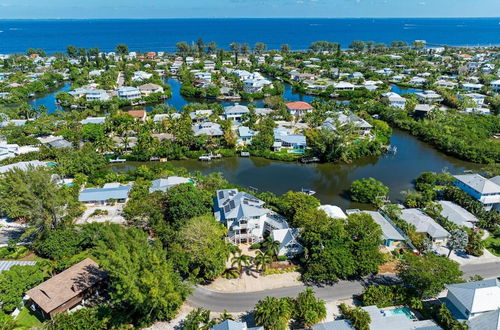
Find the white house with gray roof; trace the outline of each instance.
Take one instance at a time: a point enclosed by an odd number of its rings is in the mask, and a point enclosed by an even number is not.
[[[262,327],[247,327],[247,323],[245,322],[239,322],[228,319],[212,327],[211,330],[264,330],[264,328]]]
[[[500,330],[500,308],[493,311],[483,313],[469,320],[467,323],[469,327],[469,330],[480,330],[487,329],[496,330]]]
[[[264,207],[265,202],[245,192],[240,192],[236,189],[225,189],[216,191],[214,203],[214,217],[228,228],[228,240],[234,244],[259,242],[263,239],[265,235],[270,234],[275,230],[288,229],[289,225],[283,217],[276,213]]]
[[[446,298],[444,301],[456,319],[461,320],[470,320],[489,312],[500,310],[500,279],[489,279],[491,280],[486,280],[447,285],[448,290]]]
[[[299,230],[295,228],[288,228],[284,229],[280,229],[271,231],[271,236],[274,241],[278,241],[280,244],[278,252],[278,256],[283,256],[292,257],[296,255],[301,254],[304,250],[302,244],[298,241],[299,235]]]
[[[461,227],[474,228],[475,223],[479,220],[471,213],[460,206],[452,202],[448,201],[440,201],[438,202],[442,207],[441,215]]]
[[[420,209],[412,208],[414,209],[402,209],[400,218],[406,222],[415,226],[417,233],[425,233],[431,239],[433,243],[440,245],[444,245],[447,241],[450,234],[445,229],[426,214]]]
[[[249,110],[247,106],[241,105],[238,103],[236,103],[232,106],[228,106],[224,108],[224,115],[227,120],[231,119],[232,120],[238,123],[242,121],[242,116],[249,113]]]
[[[166,192],[166,191],[175,186],[180,184],[184,184],[188,183],[192,184],[195,182],[190,178],[188,178],[176,176],[171,176],[167,178],[162,178],[152,181],[151,186],[148,191],[151,193],[158,191]]]
[[[463,175],[454,175],[455,180],[454,184],[469,195],[483,204],[484,208],[488,211],[494,208],[498,209],[500,205],[500,176],[489,179],[487,179],[478,174],[467,174]]]
[[[192,128],[195,136],[206,135],[212,137],[222,137],[224,133],[223,132],[221,128],[220,124],[215,123],[211,122],[204,122],[202,123],[193,125],[193,127]]]
[[[78,200],[79,201],[89,205],[103,205],[114,201],[118,203],[125,203],[128,199],[130,191],[132,187],[131,185],[126,185],[122,186],[117,182],[115,183],[109,183],[105,184],[102,188],[94,188],[84,189],[80,192]]]

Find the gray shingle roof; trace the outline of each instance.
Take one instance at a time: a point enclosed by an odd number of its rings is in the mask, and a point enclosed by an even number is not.
[[[418,209],[402,209],[401,219],[415,226],[416,228],[416,232],[420,232],[427,233],[431,238],[436,239],[440,239],[449,237],[449,232],[447,231],[430,217],[422,211]]]

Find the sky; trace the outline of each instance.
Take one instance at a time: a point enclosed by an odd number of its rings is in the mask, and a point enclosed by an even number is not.
[[[0,19],[70,18],[216,18],[239,17],[360,17],[500,17],[500,0],[77,0],[0,0]]]

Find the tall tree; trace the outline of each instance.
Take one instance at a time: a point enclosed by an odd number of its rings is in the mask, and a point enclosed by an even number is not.
[[[282,298],[268,297],[263,300],[261,300],[257,303],[256,308],[254,314],[255,321],[258,325],[262,326],[267,330],[284,330],[288,329],[288,324],[290,320],[292,313],[292,306],[287,298]]]
[[[315,324],[326,318],[326,306],[324,301],[316,298],[314,291],[310,288],[306,288],[306,290],[300,293],[295,300],[293,318],[301,323],[304,327],[309,328]]]
[[[467,247],[468,241],[468,234],[464,231],[459,229],[455,229],[450,232],[450,236],[448,239],[447,244],[446,244],[449,250],[448,257],[450,256],[453,251],[462,250],[463,250]]]
[[[117,54],[120,56],[127,55],[129,54],[129,49],[127,45],[122,43],[123,44],[118,44],[115,49]]]

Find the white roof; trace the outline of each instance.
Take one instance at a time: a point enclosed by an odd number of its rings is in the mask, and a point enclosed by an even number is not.
[[[477,313],[491,311],[500,308],[500,283],[498,279],[492,279],[490,280],[486,280],[471,282],[449,285],[447,287],[450,293],[452,293],[461,304],[468,309],[470,313]]]
[[[343,219],[347,219],[347,215],[344,213],[340,207],[333,205],[322,205],[318,207],[319,210],[323,210],[329,217],[334,218]]]

